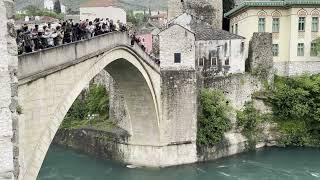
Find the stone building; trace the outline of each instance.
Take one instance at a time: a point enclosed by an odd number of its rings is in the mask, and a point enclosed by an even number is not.
[[[179,66],[184,67],[186,66],[193,67],[204,75],[217,76],[231,74],[244,73],[245,69],[244,38],[242,37],[220,29],[213,28],[206,23],[186,13],[185,13],[173,19],[168,25],[168,28],[160,34],[160,59],[162,67],[173,66],[171,67]],[[174,59],[176,56],[181,57],[181,61]],[[176,55],[177,53],[181,53],[181,55]],[[188,38],[193,35],[195,37]]]
[[[174,24],[170,26],[170,27],[159,33],[160,55],[161,65],[161,69],[173,70],[184,69],[189,70],[187,69],[194,70],[195,68],[195,37],[194,32],[178,24]]]
[[[213,26],[215,28],[222,29],[223,6],[222,0],[169,0],[168,3],[168,19],[170,20],[184,13],[187,13],[199,18]]]
[[[247,46],[254,32],[265,32],[272,33],[273,39],[273,59],[279,74],[286,75],[301,74],[307,70],[313,73],[320,72],[320,59],[314,40],[320,37],[320,29],[319,25],[320,11],[320,0],[312,0],[308,1],[304,0],[281,0],[267,1],[253,0],[249,1],[241,1],[241,3],[224,16],[230,19],[230,32],[237,34],[246,38],[247,42]],[[248,51],[248,45],[245,50]]]

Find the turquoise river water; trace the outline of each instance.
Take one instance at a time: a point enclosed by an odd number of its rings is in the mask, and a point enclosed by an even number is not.
[[[278,148],[268,148],[260,150],[256,152],[250,152],[222,159],[212,162],[203,163],[188,165],[159,169],[128,169],[123,165],[109,161],[100,160],[71,150],[55,146],[51,146],[39,175],[38,180],[320,180],[320,149],[298,148],[290,148],[286,149]]]

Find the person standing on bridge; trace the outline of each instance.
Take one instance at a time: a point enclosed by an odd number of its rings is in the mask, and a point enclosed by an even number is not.
[[[88,26],[86,28],[86,39],[91,39],[89,38],[93,37],[94,32],[95,28],[95,27],[92,22],[93,21],[90,21]]]
[[[63,37],[62,30],[61,32],[61,28],[62,27],[58,26],[57,25],[55,33],[56,35],[54,38],[54,46],[57,46],[62,45]]]

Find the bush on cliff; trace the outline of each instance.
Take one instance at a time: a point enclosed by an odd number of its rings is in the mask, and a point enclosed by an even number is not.
[[[106,121],[108,121],[109,115],[109,99],[108,94],[104,86],[100,85],[91,85],[88,91],[81,94],[79,96],[75,101],[69,110],[60,128],[65,129],[72,129],[90,125],[93,126],[96,124],[103,122],[110,123]]]
[[[231,109],[228,104],[222,92],[208,89],[201,90],[200,99],[200,107],[198,120],[197,143],[198,147],[206,146],[207,147],[211,147],[215,145],[221,141],[225,132],[231,129],[231,123],[228,117],[228,113]]]
[[[269,121],[271,119],[270,114],[264,114],[259,111],[260,110],[255,109],[254,105],[252,101],[248,102],[246,102],[246,103],[243,110],[241,111],[237,111],[237,126],[241,128],[242,132],[242,134],[248,138],[248,149],[255,149],[256,144],[259,139],[260,132],[262,131],[260,124],[263,122]]]

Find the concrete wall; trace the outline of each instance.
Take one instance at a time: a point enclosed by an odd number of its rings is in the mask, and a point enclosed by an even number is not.
[[[194,69],[195,67],[195,61],[194,63],[195,55],[195,38],[194,34],[190,31],[179,25],[172,25],[172,26],[165,30],[160,33],[159,35],[160,53],[161,69]],[[181,63],[175,63],[174,60],[174,54],[176,53],[180,53],[181,55]]]
[[[0,25],[0,54],[1,58],[0,63],[0,110],[0,180],[11,180],[16,179],[19,173],[19,158],[18,160],[19,152],[18,145],[19,141],[18,130],[17,131],[18,116],[16,112],[17,104],[17,79],[16,75],[17,71],[17,49],[15,41],[15,35],[13,15],[14,15],[14,2],[11,0],[0,0],[0,17],[3,21]]]
[[[92,21],[96,18],[107,18],[111,19],[115,24],[118,20],[121,22],[126,24],[127,23],[126,14],[125,10],[121,8],[117,7],[109,6],[107,7],[80,7],[80,20],[84,20],[88,19],[91,21]]]

